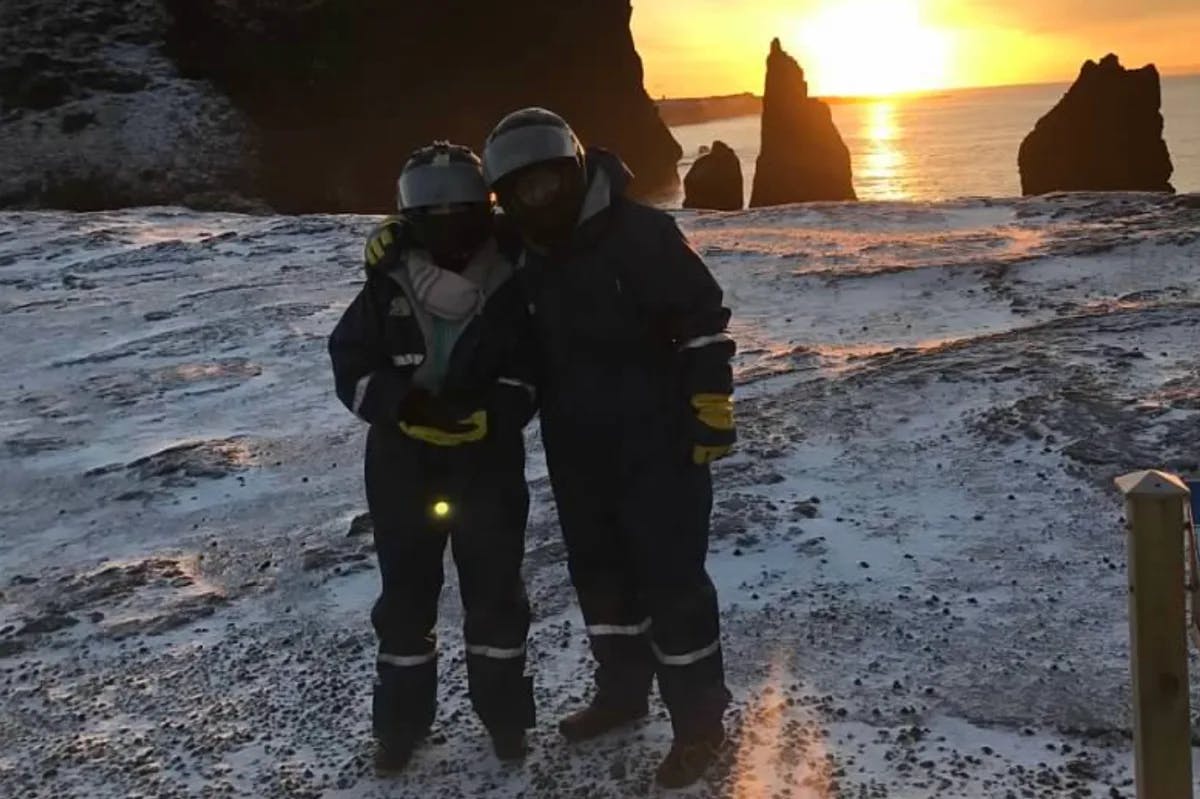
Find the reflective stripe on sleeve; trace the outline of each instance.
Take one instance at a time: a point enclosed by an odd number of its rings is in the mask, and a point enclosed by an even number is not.
[[[379,653],[377,656],[377,663],[400,667],[413,667],[427,664],[436,660],[437,654],[436,650],[430,653],[419,655],[396,655],[385,653]]]
[[[713,655],[720,649],[720,642],[718,638],[707,646],[701,649],[678,655],[666,655],[652,640],[651,647],[656,658],[664,665],[671,666],[685,666],[693,664]]]
[[[515,378],[501,377],[496,380],[500,385],[504,385],[523,389],[527,391],[532,398],[536,398],[536,388],[531,384]]]
[[[374,373],[370,373],[357,381],[352,406],[352,412],[361,418],[360,410],[365,398],[367,390]]]
[[[594,636],[610,636],[614,635],[631,636],[635,636],[643,634],[651,628],[652,622],[651,618],[647,618],[640,623],[631,625],[612,625],[606,624],[588,625],[586,629],[589,635]]]
[[[466,644],[465,648],[468,654],[502,660],[506,660],[515,659],[524,656],[527,648],[523,645],[517,648],[502,648],[479,645]]]
[[[696,337],[686,341],[680,345],[680,349],[684,350],[691,349],[697,349],[716,344],[733,343],[733,339],[726,333],[715,334]]]

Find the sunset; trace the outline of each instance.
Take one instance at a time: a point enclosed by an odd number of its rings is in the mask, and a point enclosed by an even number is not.
[[[807,72],[820,81],[814,91],[825,95],[858,96],[884,95],[944,88],[951,83],[951,34],[922,18],[921,4],[915,0],[850,0],[842,3],[827,3],[795,21],[784,34],[785,46],[789,40],[807,65]]]
[[[804,66],[817,95],[879,95],[947,88],[1065,81],[1074,77],[1081,59],[1119,47],[1123,57],[1132,63],[1156,62],[1165,73],[1200,72],[1200,52],[1195,45],[1195,32],[1200,29],[1200,6],[1190,0],[1150,0],[1145,3],[1019,0],[767,0],[732,4],[721,0],[644,0],[634,3],[633,28],[645,63],[647,88],[655,96],[686,97],[761,91],[761,65],[765,44],[777,35]]]

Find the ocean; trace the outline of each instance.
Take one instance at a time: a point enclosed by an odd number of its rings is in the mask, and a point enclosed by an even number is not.
[[[1040,85],[960,90],[912,98],[895,98],[832,105],[833,117],[851,152],[856,192],[861,200],[906,200],[927,201],[974,197],[1009,197],[1021,195],[1017,158],[1019,145],[1041,116],[1050,110],[1068,88],[1069,84]],[[1164,77],[1162,85],[1166,138],[1175,169],[1172,181],[1178,192],[1200,192],[1200,75]],[[745,180],[745,195],[749,198],[760,142],[760,118],[756,115],[671,128],[685,153],[679,167],[681,178],[696,159],[699,148],[719,138],[739,153]],[[682,202],[682,188],[674,201]]]

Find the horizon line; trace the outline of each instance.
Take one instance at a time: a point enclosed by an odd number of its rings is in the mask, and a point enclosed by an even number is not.
[[[994,89],[1023,88],[1062,85],[1071,85],[1078,77],[1067,80],[1034,81],[1018,83],[983,84],[924,89],[874,95],[810,95],[815,99],[826,101],[847,103],[894,99],[906,99],[928,97],[953,92]],[[654,102],[707,100],[751,96],[761,100],[762,95],[753,91],[744,91],[726,94],[695,96],[665,96],[650,99]],[[1171,68],[1170,72],[1159,69],[1161,78],[1193,78],[1200,77],[1200,64],[1191,66]]]

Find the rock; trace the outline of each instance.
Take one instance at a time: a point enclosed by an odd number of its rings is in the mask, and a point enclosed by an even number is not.
[[[50,633],[77,625],[80,621],[76,618],[58,611],[51,610],[39,617],[28,622],[18,631],[17,635],[21,636]]]
[[[500,4],[476,0],[431,3],[411,0],[381,4],[334,0],[293,3],[278,0],[163,0],[175,18],[165,42],[181,72],[210,84],[231,100],[262,134],[261,193],[272,206],[283,211],[334,210],[381,211],[394,207],[394,179],[412,148],[442,137],[479,148],[493,125],[508,111],[533,104],[551,108],[568,119],[586,143],[616,150],[636,174],[635,191],[676,184],[679,149],[642,86],[642,67],[630,31],[631,4],[626,0],[583,3],[531,0]]]
[[[17,0],[0,5],[0,150],[23,156],[0,161],[0,207],[53,207],[80,210],[164,204],[249,211],[384,211],[394,207],[394,179],[411,149],[441,137],[478,147],[500,116],[523,105],[544,105],[568,117],[586,143],[615,149],[636,173],[635,192],[674,187],[680,150],[642,86],[642,67],[630,30],[631,4],[625,0],[581,4],[534,0],[503,4],[467,0],[432,3],[404,0],[385,4],[340,0],[294,3],[272,0],[65,0],[56,4]]]
[[[689,170],[684,180],[685,194],[683,208],[730,211],[742,209],[744,203],[742,170],[737,154],[722,141],[714,141],[711,150],[696,161]]]
[[[1056,106],[1039,121],[1020,146],[1019,163],[1023,194],[1028,195],[1059,191],[1149,191],[1174,192],[1169,180],[1173,169],[1163,132],[1160,79],[1154,64],[1133,71],[1122,67],[1117,56],[1110,53],[1098,63],[1090,60],[1083,65],[1080,76]]]
[[[833,122],[829,105],[809,96],[803,70],[775,38],[768,59],[762,125],[762,142],[757,164],[750,206],[759,207],[797,202],[855,200],[849,152]]]
[[[0,659],[14,656],[20,654],[26,650],[28,645],[25,641],[15,640],[2,640],[0,643]]]
[[[205,196],[237,194],[247,188],[255,148],[253,133],[228,99],[201,82],[184,80],[160,49],[170,21],[158,0],[69,0],[49,5],[32,0],[15,0],[0,5],[0,109],[0,151],[21,153],[21,158],[0,159],[0,207],[54,207],[77,210],[174,203],[205,207]]]
[[[373,534],[373,522],[369,513],[364,513],[355,516],[351,523],[347,537],[367,536]]]

